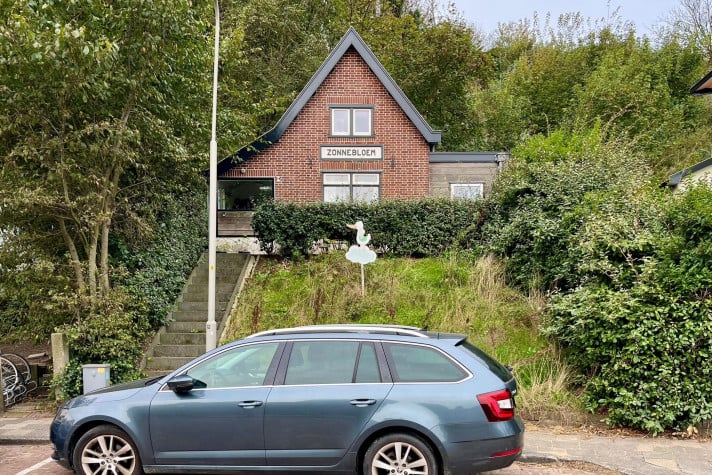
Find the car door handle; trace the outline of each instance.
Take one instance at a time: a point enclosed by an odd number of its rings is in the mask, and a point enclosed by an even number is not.
[[[261,406],[264,403],[261,401],[242,401],[238,403],[238,406],[245,408],[253,408]]]
[[[350,404],[359,407],[364,407],[368,406],[373,405],[376,403],[376,399],[355,399],[350,401]]]

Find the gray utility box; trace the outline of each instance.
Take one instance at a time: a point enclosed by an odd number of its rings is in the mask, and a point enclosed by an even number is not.
[[[95,390],[104,388],[110,386],[110,365],[106,364],[89,364],[85,365],[82,365],[83,375],[83,393],[85,394]]]

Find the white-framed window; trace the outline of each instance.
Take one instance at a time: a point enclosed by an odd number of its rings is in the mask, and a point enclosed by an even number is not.
[[[478,199],[483,197],[483,183],[450,183],[450,197],[453,199]]]
[[[372,115],[373,108],[339,107],[331,107],[331,136],[373,136]]]
[[[322,175],[323,179],[323,188],[324,202],[373,202],[379,200],[380,192],[380,174],[374,173],[340,172],[342,173],[325,173]]]

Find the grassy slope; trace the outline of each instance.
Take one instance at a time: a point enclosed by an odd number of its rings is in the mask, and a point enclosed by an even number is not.
[[[278,327],[333,323],[378,323],[410,325],[448,332],[467,333],[472,342],[504,363],[513,366],[522,387],[519,401],[525,415],[536,418],[569,411],[574,402],[572,395],[565,389],[568,372],[559,362],[551,347],[539,334],[538,329],[543,303],[542,299],[524,296],[505,285],[501,265],[492,259],[486,258],[475,260],[459,257],[424,259],[381,258],[366,267],[366,297],[361,297],[360,266],[347,261],[342,253],[333,253],[301,262],[262,259],[253,279],[234,310],[232,323],[227,332],[227,340],[234,340],[257,331]]]

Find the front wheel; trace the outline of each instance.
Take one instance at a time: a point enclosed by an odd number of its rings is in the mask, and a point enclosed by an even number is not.
[[[143,473],[137,448],[125,432],[113,426],[103,425],[90,430],[80,438],[73,452],[73,467],[77,475],[142,475]]]
[[[419,438],[406,434],[390,434],[374,441],[365,454],[363,466],[363,475],[438,475],[438,470],[437,462],[431,448]]]

